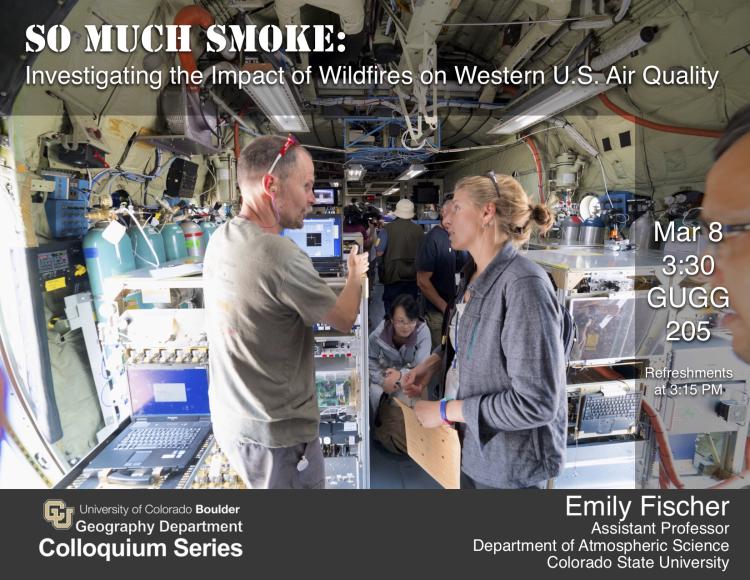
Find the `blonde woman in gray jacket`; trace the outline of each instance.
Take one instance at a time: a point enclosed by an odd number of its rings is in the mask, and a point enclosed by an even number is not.
[[[413,406],[416,400],[406,395],[401,387],[401,380],[406,373],[430,356],[431,346],[431,336],[429,328],[426,323],[419,319],[419,308],[417,302],[410,294],[400,294],[393,302],[386,319],[379,324],[369,337],[369,355],[370,399],[374,417],[373,432],[375,437],[385,448],[394,453],[401,454],[406,453],[406,441],[403,414],[393,399],[398,398],[405,404]]]
[[[447,372],[444,379],[445,397],[439,402],[419,401],[414,411],[424,427],[435,427],[442,424],[456,424],[462,443],[462,488],[517,488],[542,487],[562,471],[565,456],[567,416],[564,352],[562,330],[562,312],[550,279],[543,269],[519,253],[517,248],[528,241],[532,227],[545,232],[553,222],[546,206],[531,204],[520,184],[510,176],[492,174],[463,178],[456,185],[452,211],[444,220],[453,249],[470,251],[474,263],[459,291],[441,354],[433,354],[403,379],[404,391],[413,396],[420,394],[442,362]]]

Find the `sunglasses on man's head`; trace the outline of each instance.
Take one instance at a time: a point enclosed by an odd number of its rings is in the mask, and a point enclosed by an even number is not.
[[[282,146],[279,151],[276,157],[267,172],[268,175],[273,174],[272,173],[279,162],[287,153],[293,146],[300,145],[299,141],[294,135],[290,133]]]

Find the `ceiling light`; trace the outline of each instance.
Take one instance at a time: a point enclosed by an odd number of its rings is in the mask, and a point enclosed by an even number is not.
[[[411,164],[408,169],[397,178],[397,179],[401,181],[413,179],[427,171],[427,169],[424,165],[418,164]]]
[[[336,188],[340,187],[340,182],[338,181],[330,181],[330,186]]]
[[[347,181],[360,181],[363,177],[367,170],[360,164],[350,164],[346,169],[346,177]]]
[[[572,84],[561,87],[555,85],[546,87],[533,94],[519,107],[510,107],[503,115],[504,119],[488,132],[488,134],[515,134],[550,117],[562,112],[617,85],[613,84],[606,84],[604,74],[592,74],[593,80],[589,85]]]
[[[398,185],[394,185],[382,193],[383,196],[387,196],[396,195],[400,193],[400,186]]]
[[[246,83],[242,87],[246,91],[276,129],[283,132],[309,132],[309,129],[290,87],[288,83],[267,84]],[[272,70],[272,65],[265,63],[246,65],[245,70]]]

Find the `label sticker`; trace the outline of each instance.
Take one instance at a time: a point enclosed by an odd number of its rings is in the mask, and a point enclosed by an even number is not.
[[[102,233],[102,237],[113,245],[117,246],[125,234],[126,230],[125,226],[115,221],[111,221]]]
[[[50,292],[62,288],[66,287],[66,280],[64,276],[57,278],[45,281],[45,291]]]

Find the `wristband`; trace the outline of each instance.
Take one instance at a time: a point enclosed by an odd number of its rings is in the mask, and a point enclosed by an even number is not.
[[[453,399],[443,398],[440,402],[440,416],[445,425],[453,425],[453,423],[448,419],[447,414],[447,402]]]

